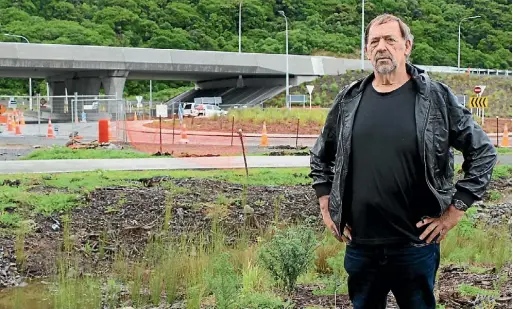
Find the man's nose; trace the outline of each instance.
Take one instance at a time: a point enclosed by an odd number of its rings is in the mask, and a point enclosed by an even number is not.
[[[383,51],[387,50],[387,48],[385,39],[381,38],[378,42],[378,46],[377,44],[376,49],[378,51]]]

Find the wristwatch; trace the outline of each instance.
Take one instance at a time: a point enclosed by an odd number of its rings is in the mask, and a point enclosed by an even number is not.
[[[465,211],[469,208],[463,201],[456,199],[454,199],[453,202],[454,207],[459,210],[464,211]]]

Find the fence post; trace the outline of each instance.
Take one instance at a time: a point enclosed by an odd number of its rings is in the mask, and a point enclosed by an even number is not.
[[[175,124],[176,118],[174,114],[174,111],[173,113],[173,123],[172,138],[172,143],[174,146],[175,132]]]
[[[499,147],[499,118],[500,117],[496,116],[496,127],[497,137],[496,135],[497,143],[497,147]]]
[[[296,138],[296,150],[298,147],[298,142],[299,128],[299,124],[300,120],[298,117],[297,121],[297,125]]]
[[[234,116],[232,116],[232,123],[231,138],[231,146],[233,146],[234,130]]]

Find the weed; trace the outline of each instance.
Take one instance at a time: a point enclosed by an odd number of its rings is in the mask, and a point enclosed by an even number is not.
[[[329,281],[336,283],[336,285],[333,289],[332,293],[343,294],[347,294],[348,290],[347,289],[347,283],[348,275],[344,268],[344,264],[345,250],[341,250],[335,257],[331,257],[327,259],[328,264],[333,271],[334,279]]]
[[[166,232],[170,231],[169,230],[172,215],[173,203],[173,196],[171,193],[167,193],[169,194],[166,194],[165,206],[164,223],[163,230]]]
[[[138,307],[144,305],[144,299],[141,295],[143,282],[144,268],[144,266],[138,263],[133,266],[132,275],[132,280],[129,286],[129,289],[133,306]]]
[[[21,217],[19,214],[13,213],[4,212],[0,212],[0,226],[4,226],[8,228],[14,228],[19,227]]]
[[[64,251],[69,254],[72,250],[72,245],[70,234],[70,224],[71,220],[68,214],[61,216],[61,220],[63,224],[63,237]]]
[[[256,292],[262,292],[266,290],[267,286],[269,286],[269,280],[266,272],[259,265],[255,264],[250,261],[249,260],[247,264],[244,268],[242,272],[242,283],[241,281],[242,286],[241,293],[244,295],[250,294]]]
[[[25,229],[21,228],[19,228],[16,233],[15,244],[15,249],[16,261],[17,265],[19,265],[20,269],[24,270],[25,268],[25,263],[26,261],[24,245],[25,245],[25,237],[26,233]]]
[[[446,238],[441,244],[442,261],[462,264],[479,263],[493,264],[498,270],[507,263],[511,261],[511,234],[508,225],[491,227],[469,227],[468,219],[464,217],[456,227],[448,233]]]
[[[181,260],[170,250],[165,260],[162,265],[163,266],[160,270],[164,275],[164,288],[165,290],[167,303],[172,304],[176,298],[177,294],[178,286],[179,281],[180,283],[180,273],[181,263],[180,265]]]
[[[91,277],[86,277],[82,279],[74,278],[69,278],[59,281],[56,292],[54,296],[54,307],[57,309],[101,309],[102,301],[100,284],[99,280]]]
[[[119,295],[121,291],[121,289],[118,283],[114,279],[110,278],[107,281],[105,296],[105,300],[107,308],[108,309],[116,309],[119,303]]]
[[[473,286],[466,284],[460,284],[458,287],[458,292],[464,296],[476,296],[480,295],[487,296],[493,296],[497,297],[499,296],[499,292],[495,290],[485,290],[478,287]]]
[[[313,261],[316,242],[315,235],[311,229],[299,226],[297,227],[287,228],[286,230],[277,232],[269,242],[263,244],[258,253],[258,257],[263,265],[271,274],[275,280],[285,288],[287,292],[291,292],[295,289],[297,278],[308,270],[309,265]]]
[[[328,263],[328,258],[336,256],[342,249],[344,251],[345,245],[334,238],[332,234],[326,229],[324,232],[324,238],[320,246],[316,250],[315,269],[317,273],[322,274],[332,274],[333,270]]]
[[[218,255],[213,259],[212,268],[208,270],[205,276],[205,282],[207,283],[207,287],[213,292],[216,300],[216,308],[223,309],[227,309],[236,308],[236,302],[240,280],[234,270],[233,265],[229,260],[230,256],[225,252]]]
[[[47,216],[52,214],[70,210],[75,207],[78,206],[79,196],[75,194],[63,193],[54,193],[47,195],[31,194],[30,198],[28,202],[33,208],[35,212],[40,213]]]
[[[499,191],[495,190],[490,190],[489,193],[489,200],[493,202],[498,201],[502,198],[502,194]]]
[[[205,288],[203,284],[197,284],[195,285],[189,286],[186,291],[186,308],[189,309],[196,309],[201,307],[201,304],[202,296],[205,290]]]
[[[161,268],[157,268],[152,271],[150,278],[150,284],[151,302],[154,306],[158,306],[160,302],[161,298],[161,294],[163,289],[164,273]]]

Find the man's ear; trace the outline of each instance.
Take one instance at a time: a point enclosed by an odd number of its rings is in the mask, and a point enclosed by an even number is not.
[[[405,55],[407,56],[411,55],[412,49],[412,42],[409,40],[407,40],[405,44]]]
[[[368,60],[371,60],[371,58],[368,52],[368,50],[366,46],[364,48],[365,57],[366,56]]]

